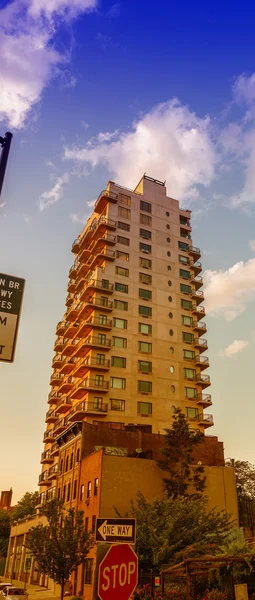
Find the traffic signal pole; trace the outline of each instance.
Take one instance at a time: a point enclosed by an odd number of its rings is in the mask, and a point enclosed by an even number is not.
[[[0,137],[0,145],[2,149],[0,157],[0,195],[1,197],[2,188],[4,180],[5,173],[8,160],[9,153],[12,139],[13,135],[9,132],[6,132],[4,137]]]

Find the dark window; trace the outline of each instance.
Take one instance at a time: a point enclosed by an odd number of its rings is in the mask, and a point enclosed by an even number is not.
[[[151,216],[143,214],[140,214],[140,224],[147,225],[147,226],[151,226],[152,222],[152,220]]]
[[[171,302],[172,302],[172,296],[168,296],[168,301]]]
[[[152,404],[147,402],[138,402],[138,414],[149,415],[153,414],[152,413]]]
[[[141,200],[140,203],[140,210],[144,212],[151,213],[151,204],[147,202]]]
[[[140,242],[139,247],[140,251],[145,252],[143,253],[151,254],[151,245],[150,245]]]
[[[98,488],[99,482],[98,478],[95,478],[94,481],[94,496],[97,496],[98,494]]]
[[[71,483],[69,482],[67,486],[67,501],[71,500],[70,499],[71,487]]]
[[[138,341],[138,349],[140,352],[151,353],[152,351],[152,343],[147,342],[143,341]]]
[[[130,219],[131,215],[131,210],[127,208],[120,206],[118,208],[118,216],[119,216],[123,218]]]
[[[124,293],[128,293],[128,285],[122,283],[116,282],[115,285],[115,291],[121,292]]]
[[[187,239],[191,239],[191,237],[188,231],[184,229],[181,228],[180,231],[180,237],[186,238]]]
[[[77,491],[77,480],[74,480],[73,494],[73,498],[74,500],[76,499]]]
[[[121,193],[119,195],[119,202],[124,205],[129,206],[131,205],[131,197],[125,194]]]
[[[63,502],[65,502],[66,492],[66,485],[64,485],[63,490],[63,494],[62,498]]]
[[[118,228],[129,232],[130,230],[130,225],[126,223],[118,221]]]
[[[118,411],[125,411],[125,400],[117,399],[110,399],[110,402],[111,410]]]
[[[80,459],[80,449],[78,449],[76,455],[76,463],[78,463]]]
[[[189,249],[189,245],[188,244],[181,241],[178,241],[178,247],[183,250],[186,251],[190,250]]]
[[[169,250],[167,253],[168,258],[169,257],[171,256],[171,252]]]
[[[84,500],[84,484],[82,484],[80,488],[80,499],[81,501]]]
[[[152,276],[150,274],[144,273],[139,273],[139,281],[145,284],[151,285],[152,283]]]
[[[67,455],[66,460],[65,467],[65,471],[68,471],[69,469],[69,458]]]
[[[74,468],[73,467],[73,460],[74,458],[73,451],[70,457],[70,469]]]
[[[151,393],[152,391],[152,382],[146,381],[137,381],[138,385],[137,388],[139,392],[147,393]]]
[[[143,289],[139,288],[139,297],[143,299],[150,300],[152,299],[152,291],[147,289]]]
[[[150,231],[140,228],[140,237],[146,238],[147,239],[151,239],[152,234],[151,231]]]
[[[169,237],[167,239],[167,243],[170,243],[171,241]]]
[[[152,372],[152,362],[146,361],[138,360],[138,370],[145,373],[149,373]]]
[[[149,259],[141,257],[139,257],[140,265],[140,267],[147,269],[151,269],[152,267],[152,261]]]
[[[92,584],[93,565],[93,559],[85,559],[84,564],[84,583],[87,584]]]
[[[116,266],[115,269],[115,273],[122,276],[128,277],[129,275],[129,270],[125,268],[120,266]]]
[[[89,517],[85,517],[84,524],[84,528],[86,533],[88,531],[89,523]]]
[[[114,300],[114,307],[119,310],[123,310],[127,311],[128,309],[128,302],[123,301],[119,300]]]
[[[190,279],[191,275],[189,271],[182,269],[179,270],[180,276],[181,277],[186,279]]]
[[[92,515],[92,532],[95,533],[96,529],[96,515]]]
[[[166,215],[168,218],[169,216],[169,212],[167,210]]]
[[[181,307],[187,310],[191,310],[192,306],[192,301],[187,300],[183,299],[181,299]]]
[[[194,334],[186,332],[182,332],[182,340],[187,343],[193,343],[194,341]]]
[[[129,254],[118,250],[116,252],[116,257],[121,260],[126,261],[128,262],[129,260]]]
[[[148,306],[145,306],[139,305],[139,314],[147,317],[150,316],[151,318],[152,314],[152,308]]]
[[[191,286],[184,284],[181,283],[180,286],[180,291],[186,294],[189,294],[191,291]]]
[[[87,485],[87,498],[90,498],[91,496],[91,481],[89,481]]]
[[[189,218],[186,217],[182,215],[180,215],[180,223],[181,225],[190,226],[190,222]]]
[[[125,368],[126,368],[126,358],[116,356],[112,356],[111,359],[111,365],[116,367]]]
[[[129,246],[130,242],[130,240],[128,238],[121,236],[118,235],[117,238],[117,242],[124,245]]]

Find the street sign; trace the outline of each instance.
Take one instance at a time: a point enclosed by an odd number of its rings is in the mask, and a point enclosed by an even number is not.
[[[0,274],[0,361],[13,362],[19,322],[22,301],[24,289],[25,280],[20,278],[4,274]]]
[[[99,566],[98,589],[98,595],[101,600],[129,600],[138,583],[138,558],[131,546],[128,544],[117,544],[110,547]]]
[[[96,522],[96,541],[108,543],[121,542],[133,544],[135,543],[136,529],[136,519],[131,519],[119,518],[115,519],[107,518],[108,519],[98,518]]]

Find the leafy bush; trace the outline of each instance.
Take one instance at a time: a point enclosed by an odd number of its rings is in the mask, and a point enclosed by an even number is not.
[[[222,591],[217,589],[210,590],[212,591],[207,590],[203,598],[203,600],[228,600],[228,597],[226,593]]]

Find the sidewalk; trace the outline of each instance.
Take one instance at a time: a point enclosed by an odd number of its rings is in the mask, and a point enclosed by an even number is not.
[[[29,600],[55,600],[60,596],[56,596],[53,592],[54,591],[37,585],[33,585],[27,584],[26,587],[29,596]],[[12,580],[12,584],[17,587],[24,588],[24,582],[19,581],[15,580]],[[9,583],[10,579],[1,576],[1,581]]]

